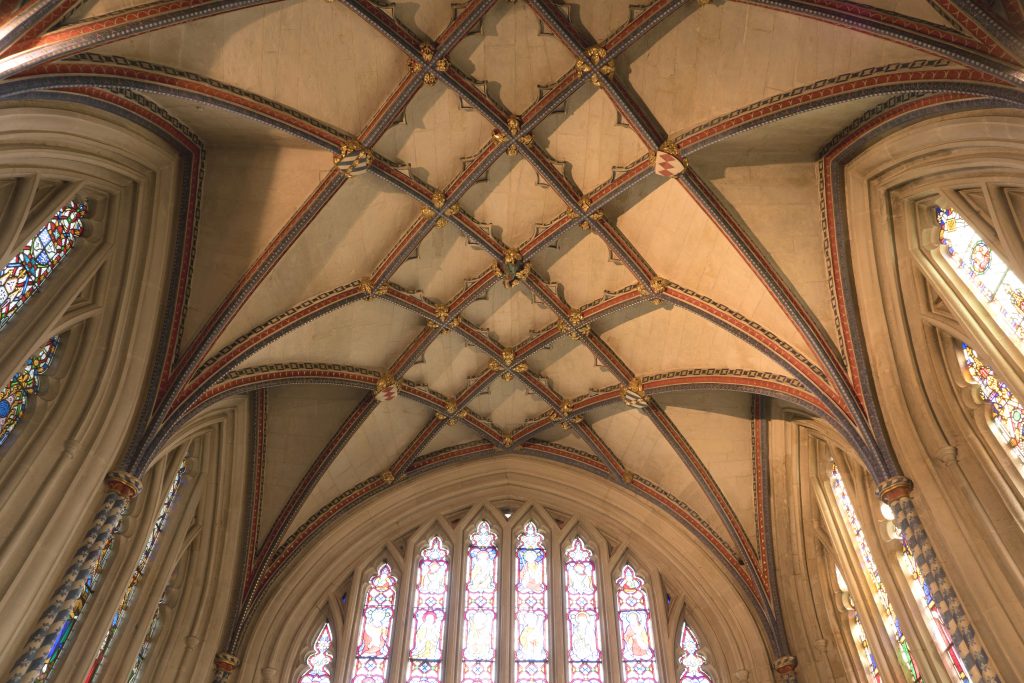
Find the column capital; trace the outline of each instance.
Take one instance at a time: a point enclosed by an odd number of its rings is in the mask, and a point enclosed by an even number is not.
[[[904,476],[895,476],[884,480],[879,484],[876,492],[879,498],[885,503],[890,505],[900,499],[909,497],[914,488],[913,481]]]
[[[785,655],[775,659],[774,668],[777,673],[785,675],[794,673],[796,671],[798,663],[796,657],[791,655]]]
[[[219,671],[230,672],[237,668],[240,662],[240,658],[228,652],[221,652],[216,655],[214,660],[215,664],[215,668]]]
[[[118,471],[111,471],[106,477],[105,482],[108,488],[128,500],[132,499],[142,490],[142,484],[139,478],[126,471],[116,470]]]

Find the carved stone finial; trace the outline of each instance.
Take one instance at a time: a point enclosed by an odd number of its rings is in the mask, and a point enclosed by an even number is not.
[[[635,475],[632,471],[628,470],[624,470],[622,474],[622,478],[624,483],[628,485],[632,483],[634,479]]]
[[[395,476],[390,470],[386,469],[380,473],[379,478],[387,485],[392,484],[395,480]]]
[[[504,435],[502,441],[503,445],[507,448],[511,446],[513,441],[511,435]]]
[[[126,471],[119,470],[111,471],[106,477],[105,482],[108,488],[128,500],[132,499],[141,491],[142,487],[141,479]]]
[[[227,652],[221,652],[216,654],[214,659],[215,667],[218,671],[230,672],[234,671],[240,663],[240,659],[236,656]]]
[[[914,487],[913,483],[908,477],[898,475],[887,479],[881,482],[877,489],[877,495],[883,502],[889,505],[903,498],[908,498]]]
[[[439,72],[443,73],[447,72],[450,65],[449,59],[442,57],[435,62],[435,69]]]
[[[789,674],[796,671],[798,663],[796,657],[791,655],[786,655],[776,659],[774,665],[776,673],[785,674]]]
[[[433,193],[431,200],[434,207],[439,210],[444,206],[446,199],[445,194],[439,191]]]

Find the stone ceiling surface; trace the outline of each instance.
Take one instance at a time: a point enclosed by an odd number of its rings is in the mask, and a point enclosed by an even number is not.
[[[195,248],[179,307],[181,343],[163,377],[154,435],[223,395],[246,392],[253,410],[253,461],[266,481],[258,507],[259,546],[246,569],[248,586],[261,586],[274,561],[301,546],[304,533],[344,510],[352,490],[378,488],[439,464],[508,451],[565,461],[657,500],[713,548],[758,598],[770,602],[764,533],[765,421],[771,399],[796,403],[825,417],[858,446],[876,447],[855,369],[848,364],[850,339],[842,292],[833,280],[835,250],[823,218],[819,159],[862,116],[931,92],[904,94],[893,83],[929,79],[957,58],[995,78],[1012,79],[1003,50],[957,29],[927,0],[861,4],[836,0],[657,0],[646,6],[623,0],[470,0],[464,3],[359,0],[160,4],[136,15],[126,0],[84,2],[52,35],[22,39],[61,63],[35,68],[71,91],[147,110],[203,150],[205,162]],[[0,72],[9,73],[39,62],[0,61]],[[655,172],[667,158],[677,164],[663,176]]]

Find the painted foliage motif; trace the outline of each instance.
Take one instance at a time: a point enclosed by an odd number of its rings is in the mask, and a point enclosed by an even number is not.
[[[514,600],[515,610],[515,639],[514,643],[515,669],[515,683],[545,683],[548,679],[549,655],[549,592],[547,566],[547,555],[544,544],[544,538],[533,521],[526,523],[517,540],[515,590]]]
[[[4,443],[13,431],[26,410],[30,397],[38,392],[42,375],[49,369],[59,344],[59,337],[53,337],[27,361],[25,365],[7,384],[0,392],[0,446]]]
[[[1004,331],[1020,346],[1024,342],[1024,284],[970,224],[958,213],[950,208],[939,208],[937,212],[942,252],[959,277],[986,308]]]
[[[443,675],[444,638],[447,609],[449,578],[449,551],[440,537],[436,536],[428,541],[427,545],[420,554],[413,602],[411,642],[409,653],[409,665],[406,678],[407,683],[441,683]]]
[[[82,233],[83,221],[87,213],[87,206],[84,202],[70,201],[55,212],[49,220],[9,263],[0,270],[0,329],[6,324],[64,259]]]
[[[498,596],[498,560],[497,537],[486,521],[480,521],[471,535],[467,554],[465,608],[463,622],[462,683],[493,683],[496,674],[495,663],[497,640]]]
[[[627,564],[623,566],[620,576],[616,581],[616,598],[623,676],[624,683],[657,683],[658,679],[653,630],[647,592],[644,581],[637,575],[633,567]]]
[[[397,597],[397,581],[389,564],[383,563],[378,569],[377,573],[369,580],[364,601],[357,641],[351,683],[384,683],[387,678]]]
[[[565,551],[565,564],[564,569],[567,631],[568,683],[601,683],[603,679],[602,651],[599,624],[597,574],[592,552],[587,548],[582,538],[576,537]]]

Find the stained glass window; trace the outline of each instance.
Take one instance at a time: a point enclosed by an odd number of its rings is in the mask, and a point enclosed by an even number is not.
[[[440,683],[442,678],[445,624],[446,620],[449,579],[449,551],[439,536],[432,537],[421,553],[418,565],[412,612],[412,629],[409,656],[410,660],[406,678],[407,683]]]
[[[330,665],[333,659],[333,637],[329,623],[325,623],[314,640],[312,651],[306,658],[307,670],[298,678],[298,683],[331,683]]]
[[[580,537],[576,537],[566,550],[564,571],[566,608],[568,668],[568,683],[599,683],[603,681],[601,640],[598,609],[597,572],[592,553]]]
[[[378,568],[377,573],[369,580],[364,602],[356,647],[351,683],[385,683],[387,677],[397,596],[397,579],[393,576],[390,564],[384,563]]]
[[[59,337],[53,337],[27,361],[25,365],[7,384],[0,392],[0,446],[4,443],[16,426],[26,408],[30,396],[38,391],[41,377],[49,368],[59,344]]]
[[[86,203],[71,200],[55,212],[49,220],[9,263],[0,270],[0,329],[17,312],[65,257],[82,231],[83,221],[87,212]]]
[[[1003,330],[1020,345],[1024,342],[1024,284],[964,218],[951,208],[937,209],[937,217],[940,228],[940,239],[944,255],[962,281],[966,283],[979,301],[984,304],[990,313]]]
[[[984,400],[990,405],[992,412],[992,420],[991,425],[996,436],[1009,448],[1011,455],[1020,471],[1024,472],[1024,407],[1005,383],[999,381],[991,368],[983,363],[972,348],[964,344],[962,345],[964,365],[968,378],[979,386]]]
[[[679,683],[713,683],[709,675],[703,671],[703,667],[706,662],[706,658],[699,654],[700,645],[698,639],[692,629],[684,622],[681,629],[679,642],[680,656],[678,661],[680,666]]]
[[[515,577],[515,629],[514,633],[515,683],[546,683],[548,679],[549,653],[549,592],[546,553],[543,536],[532,521],[526,523],[517,539]]]
[[[146,539],[144,547],[135,567],[94,660],[84,680],[89,683],[93,680],[103,663],[117,634],[127,615],[128,609],[136,597],[142,577],[145,575],[162,534],[166,528],[170,512],[185,479],[186,469],[184,462],[179,465],[171,485],[163,500],[157,517]]]
[[[903,670],[908,681],[920,681],[921,676],[906,639],[888,597],[887,592],[878,571],[854,506],[837,465],[833,462],[831,473],[831,484],[834,495],[844,518],[845,525],[857,552],[862,568],[867,579],[877,607],[883,619],[886,630],[893,641]]]
[[[960,657],[953,645],[951,636],[938,609],[927,584],[921,575],[916,562],[900,531],[896,529],[892,536],[900,541],[901,547],[899,559],[901,567],[910,585],[912,593],[921,610],[926,625],[942,657],[944,663],[953,681],[970,681],[970,678]],[[882,502],[881,509],[884,518],[892,523],[895,517],[890,507]]]
[[[624,683],[657,683],[658,679],[656,658],[654,648],[654,637],[647,593],[644,582],[636,573],[632,566],[627,564],[623,567],[620,575],[616,582],[616,601]]]
[[[162,594],[146,632],[132,667],[128,676],[127,683],[138,683],[145,662],[152,650],[157,636],[162,625],[163,613],[167,600],[170,585],[168,585]]]
[[[496,545],[497,538],[487,521],[480,521],[471,536],[467,554],[465,608],[463,621],[462,666],[462,683],[492,683],[495,679],[495,662],[497,638],[498,580],[498,551]]]
[[[848,608],[851,613],[851,618],[850,630],[857,648],[859,657],[866,673],[869,683],[882,683],[882,679],[874,656],[869,643],[859,614],[856,608],[847,583],[839,568],[835,567],[835,573],[838,584],[848,604]]]

